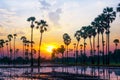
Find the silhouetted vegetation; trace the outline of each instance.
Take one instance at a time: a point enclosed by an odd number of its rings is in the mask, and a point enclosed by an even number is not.
[[[117,11],[119,14],[120,10],[120,4],[118,4],[118,5],[115,12],[112,7],[107,7],[103,9],[102,13],[95,18],[91,23],[91,24],[87,26],[83,26],[78,30],[74,33],[74,37],[76,38],[77,42],[72,45],[74,45],[74,49],[71,49],[74,55],[70,57],[69,50],[69,45],[71,44],[71,40],[72,40],[69,34],[68,33],[64,33],[63,36],[63,41],[65,45],[66,46],[62,45],[56,49],[54,49],[51,56],[52,56],[52,60],[50,61],[57,62],[62,62],[62,64],[66,63],[70,64],[71,63],[78,65],[76,64],[86,65],[90,64],[91,65],[107,65],[116,63],[119,64],[119,51],[120,51],[118,47],[119,39],[115,39],[113,42],[115,43],[115,48],[114,52],[111,52],[110,47],[110,30],[112,22],[115,20]],[[30,17],[26,20],[30,22],[31,34],[31,40],[28,40],[26,36],[21,36],[21,39],[23,43],[22,57],[17,57],[15,56],[19,53],[19,49],[16,49],[16,42],[17,34],[8,34],[7,39],[8,37],[8,40],[0,39],[0,47],[1,59],[1,63],[8,63],[10,64],[15,63],[19,60],[21,61],[18,63],[26,64],[30,63],[32,67],[34,65],[34,61],[36,64],[36,60],[39,68],[42,59],[41,58],[41,47],[43,34],[46,30],[47,32],[48,25],[46,21],[45,20],[35,21],[37,19],[34,17]],[[35,27],[40,30],[40,34],[39,45],[39,49],[37,50],[34,49],[34,37],[33,33],[34,27]],[[6,43],[6,48],[7,56],[4,56],[4,46]],[[33,55],[37,53],[38,50],[38,58],[36,59],[34,59]],[[87,46],[90,45],[90,50],[87,49]],[[62,58],[59,58],[59,52],[62,56]],[[86,40],[89,39],[89,43],[86,43]],[[83,43],[81,43],[81,41],[83,38]],[[13,45],[10,43],[13,41]],[[89,52],[90,56],[87,55]],[[29,47],[29,43],[30,45],[30,50]],[[13,49],[12,50],[12,45],[13,47]],[[12,41],[12,37],[13,39]],[[101,40],[101,44],[100,42]]]

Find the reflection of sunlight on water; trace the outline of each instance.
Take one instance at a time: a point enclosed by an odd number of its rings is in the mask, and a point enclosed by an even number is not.
[[[119,68],[113,68],[109,69],[105,67],[100,67],[99,71],[99,75],[98,73],[98,69],[97,67],[91,68],[93,67],[84,67],[76,66],[78,67],[72,66],[70,67],[42,67],[40,68],[40,72],[50,72],[54,71],[59,72],[67,72],[77,74],[75,73],[82,74],[93,75],[93,73],[96,77],[98,75],[102,78],[104,78],[105,75],[105,79],[108,79],[110,75],[110,80],[119,80],[120,72]],[[25,78],[22,77],[23,73],[25,74],[30,73],[31,69],[32,68],[0,68],[0,79],[2,80],[3,77],[5,80],[14,80],[12,79],[19,80],[24,80],[22,79],[26,80],[25,79],[29,80],[27,77]],[[37,77],[45,77],[49,75],[47,75],[34,75]],[[38,71],[37,67],[36,69],[35,67],[33,70],[33,73],[37,73]],[[32,80],[36,80],[38,79],[34,79]]]

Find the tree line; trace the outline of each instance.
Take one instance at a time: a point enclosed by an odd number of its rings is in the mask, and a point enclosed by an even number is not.
[[[102,13],[95,18],[91,23],[90,25],[86,26],[82,26],[82,28],[76,31],[74,35],[75,39],[76,37],[77,42],[72,45],[74,45],[75,57],[75,61],[76,65],[78,63],[78,59],[81,59],[82,57],[82,64],[86,64],[86,60],[87,58],[86,53],[87,55],[86,50],[86,45],[87,47],[86,39],[89,39],[90,49],[90,54],[91,64],[95,64],[95,61],[97,65],[100,65],[101,61],[100,62],[101,55],[102,53],[102,64],[105,65],[109,65],[110,63],[111,54],[110,47],[110,31],[111,25],[115,19],[116,17],[116,13],[119,13],[120,11],[120,4],[117,5],[119,6],[117,6],[115,11],[113,8],[114,7],[108,7],[104,8]],[[63,45],[59,48],[61,48],[61,52],[59,49],[53,50],[53,54],[52,58],[55,54],[56,53],[62,53],[63,56],[65,50],[66,50],[66,58],[68,58],[68,47],[71,42],[71,39],[69,34],[68,33],[64,33],[63,36],[63,40],[65,45],[65,49],[64,46]],[[114,56],[116,51],[117,51],[117,47],[119,42],[119,39],[115,39],[113,42],[115,43],[116,48],[114,54]],[[81,55],[81,58],[77,56],[79,51]],[[83,39],[84,42],[80,44],[81,39]],[[101,48],[103,50],[100,50],[100,44],[102,45]],[[101,38],[102,43],[100,43],[100,36]],[[80,45],[80,51],[78,48]],[[66,63],[68,60],[69,59],[66,59]],[[117,55],[119,51],[116,54]]]

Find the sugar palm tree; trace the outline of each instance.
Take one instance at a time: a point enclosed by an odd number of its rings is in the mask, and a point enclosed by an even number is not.
[[[74,37],[75,37],[77,41],[76,50],[76,64],[77,64],[78,52],[78,46],[80,41],[81,35],[81,31],[79,29],[77,32],[76,30]]]
[[[16,49],[15,51],[16,55],[17,53],[18,55],[19,49]],[[17,57],[19,55],[15,56]]]
[[[107,26],[106,25],[104,22],[104,18],[105,20],[104,15],[105,14],[102,14],[100,15],[96,18],[95,19],[93,23],[92,22],[93,28],[94,26],[97,30],[98,38],[97,42],[98,40],[98,47],[97,45],[98,53],[98,65],[100,63],[99,60],[100,62],[99,57],[100,49],[99,51],[100,46],[99,41],[99,36],[101,32],[102,38],[102,47],[103,61],[103,65],[105,63],[104,60],[105,62],[104,57],[104,41],[105,43],[104,39],[104,35],[103,37],[104,31],[105,29],[103,28]]]
[[[105,26],[104,27],[106,31],[106,40],[107,38],[106,42],[107,48],[108,58],[108,62],[107,62],[109,65],[109,58],[110,46],[109,47],[110,43],[110,24],[115,20],[116,16],[116,12],[112,10],[114,9],[111,7],[107,7],[106,9],[105,7],[103,11],[104,23],[107,25]]]
[[[115,44],[115,49],[116,51],[118,46],[119,40],[119,39],[114,39],[114,41],[113,41]]]
[[[4,56],[4,49],[3,49],[5,41],[2,39],[0,39],[0,47],[2,51],[1,55],[2,55],[3,58]]]
[[[104,23],[104,14],[100,14],[102,15],[99,15],[99,19],[100,17],[99,22],[100,28],[100,32],[102,36],[102,49],[101,53],[102,51],[103,61],[103,66],[105,64],[104,60],[105,62],[104,53],[104,48],[105,44],[104,37],[104,33],[105,29],[103,28],[107,25],[105,24]]]
[[[82,60],[83,53],[82,55],[83,49],[82,51],[83,46],[84,45],[80,44],[80,48],[81,60],[81,64],[83,64],[83,58]]]
[[[114,41],[113,41],[115,45],[114,56],[115,55],[114,57],[116,57],[116,55],[115,54],[117,54],[118,52],[117,53],[117,48],[119,43],[119,39],[114,39]],[[118,59],[115,59],[115,62],[118,63]]]
[[[76,61],[76,43],[73,43],[74,49],[74,54],[73,55],[75,59],[75,63]]]
[[[62,54],[62,63],[63,65],[64,53],[65,49],[64,45],[61,45],[61,47],[57,49],[58,52]]]
[[[92,58],[91,62],[92,62],[93,65],[94,63],[93,59],[94,61],[93,56],[93,48],[91,39],[93,35],[94,29],[93,31],[93,26],[89,26],[91,25],[87,26],[87,36],[89,37],[90,45],[91,48],[90,53]]]
[[[63,35],[64,45],[65,43],[67,50],[66,48],[67,52],[67,63],[68,61],[68,46],[71,42],[71,40],[70,36],[66,33],[64,33]]]
[[[7,51],[7,55],[9,58],[9,54],[8,45],[8,40],[5,40]]]
[[[34,25],[35,17],[30,17],[26,20],[32,23],[31,24],[30,26],[31,28],[31,42],[33,41],[33,31]],[[31,66],[33,66],[33,54],[32,50],[33,48],[33,44],[31,43]]]
[[[102,50],[103,62],[103,66],[105,63],[105,58],[104,55],[105,57],[104,47],[105,45],[104,36],[103,32],[104,34],[104,28],[101,32],[102,38]]]
[[[13,37],[12,33],[11,35],[10,33],[7,37],[9,41],[10,51],[10,57],[12,60],[12,50],[11,45],[11,41]]]
[[[99,51],[100,47],[99,41],[100,43],[99,38],[99,37],[101,29],[100,22],[100,17],[98,15],[97,19],[96,17],[93,23],[92,22],[93,27],[95,27],[96,28],[98,37],[97,40],[98,46],[97,44],[98,54],[98,59],[97,63],[99,66],[100,60],[99,55],[100,57],[100,49]]]
[[[24,36],[22,36],[21,39],[23,43],[23,58],[24,58],[25,51],[24,53],[25,50],[25,48],[24,45],[25,47],[26,37]]]
[[[81,29],[81,36],[84,40],[84,54],[83,63],[85,64],[86,63],[85,59],[86,51],[86,44],[87,32],[86,34],[87,30],[87,27],[85,26],[84,25]]]
[[[28,55],[27,53],[28,60],[29,59],[29,55],[28,57],[29,53],[29,44],[32,43],[28,40],[26,40],[27,48]]]
[[[51,55],[51,60],[54,61],[56,56],[55,55],[57,51],[55,50],[57,49],[53,49]]]
[[[14,60],[16,56],[16,52],[15,54],[16,51],[15,46],[15,41],[17,34],[13,34],[14,42]]]
[[[40,65],[40,55],[41,49],[42,37],[44,32],[48,30],[47,29],[48,26],[46,22],[47,21],[41,20],[38,22],[39,21],[34,22],[38,25],[37,26],[36,28],[40,30],[40,35],[39,48],[38,61],[38,68]]]
[[[96,53],[95,46],[95,38],[97,33],[96,32],[96,28],[93,26],[95,26],[94,21],[91,23],[92,28],[92,32],[93,40],[93,55],[95,58],[95,51]],[[94,59],[93,61],[93,65],[95,63]]]
[[[120,13],[120,3],[119,3],[116,9],[116,11]]]

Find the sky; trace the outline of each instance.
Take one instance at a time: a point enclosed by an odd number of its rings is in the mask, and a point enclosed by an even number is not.
[[[114,7],[114,9],[115,11],[118,4],[119,2],[120,4],[120,0],[0,0],[0,38],[6,40],[8,34],[12,34],[16,33],[18,35],[16,39],[16,48],[20,48],[18,49],[22,50],[22,42],[20,39],[21,36],[26,36],[29,41],[30,39],[30,23],[26,21],[27,19],[28,18],[32,16],[36,17],[37,22],[38,21],[42,19],[46,20],[49,26],[48,29],[48,31],[43,34],[42,51],[42,53],[41,51],[43,57],[50,57],[51,53],[47,51],[47,49],[46,48],[50,46],[57,47],[61,45],[61,44],[65,44],[63,42],[62,34],[67,33],[71,36],[72,41],[70,45],[70,48],[73,48],[73,43],[77,42],[76,41],[75,37],[74,39],[74,34],[77,30],[81,29],[82,26],[86,26],[91,24],[95,17],[102,13],[103,9],[108,6],[109,7]],[[120,18],[118,13],[116,19],[111,25],[111,38],[110,38],[112,49],[114,48],[113,40],[116,38],[120,39],[119,38],[120,34]],[[35,43],[34,47],[37,51],[38,49],[38,43],[40,35],[39,30],[35,29],[34,30],[34,39]],[[82,43],[84,41],[81,39],[80,43]],[[90,46],[88,45],[88,50]],[[87,39],[88,44],[89,44],[88,40]]]

